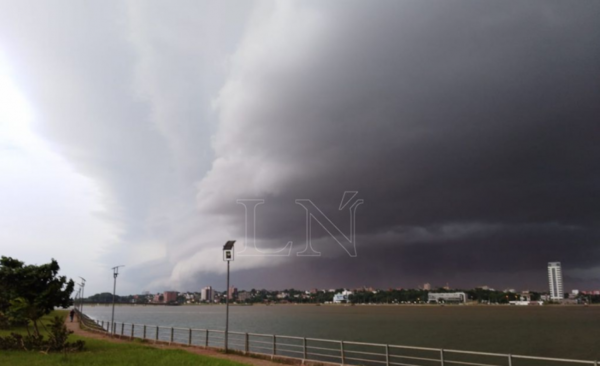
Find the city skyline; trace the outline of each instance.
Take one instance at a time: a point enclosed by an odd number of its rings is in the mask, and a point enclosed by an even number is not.
[[[413,287],[399,287],[377,288],[365,285],[357,287],[344,286],[332,288],[321,288],[315,287],[302,289],[290,287],[277,289],[268,289],[263,287],[243,288],[240,290],[235,285],[231,285],[228,291],[224,290],[219,290],[210,286],[203,287],[198,291],[185,290],[176,292],[183,293],[197,293],[201,294],[201,300],[212,301],[216,293],[229,294],[233,299],[238,292],[247,292],[253,290],[261,291],[265,290],[273,292],[284,292],[288,290],[293,290],[309,292],[333,292],[338,290],[365,291],[413,290],[434,291],[441,289],[444,290],[455,290],[468,289],[465,287],[452,287],[448,282],[444,285],[437,285],[427,282]],[[600,295],[600,289],[575,288],[565,289],[563,285],[562,276],[562,267],[561,262],[549,262],[547,267],[548,273],[548,285],[549,289],[535,289],[529,288],[507,287],[496,289],[487,285],[482,285],[476,286],[470,289],[480,289],[495,292],[515,293],[533,291],[541,293],[548,293],[551,300],[556,300],[563,299],[565,294],[572,293],[588,293]],[[139,293],[150,295],[149,291],[144,290]],[[163,291],[166,293],[173,290]],[[157,294],[161,294],[160,290]]]

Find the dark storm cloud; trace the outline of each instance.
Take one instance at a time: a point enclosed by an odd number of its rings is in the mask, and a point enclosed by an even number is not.
[[[600,26],[597,20],[599,2],[510,1],[496,2],[460,1],[313,1],[251,2],[193,1],[174,6],[150,2],[110,3],[88,6],[59,2],[33,13],[22,3],[0,4],[0,46],[16,66],[18,82],[38,115],[35,126],[78,171],[95,182],[102,190],[104,215],[115,227],[114,242],[99,250],[102,263],[127,263],[131,275],[123,277],[129,290],[191,289],[218,283],[224,269],[219,248],[227,238],[244,242],[244,208],[235,200],[245,198],[266,199],[258,209],[257,234],[260,246],[275,248],[293,240],[292,257],[235,259],[239,287],[411,286],[426,281],[437,284],[543,287],[546,261],[563,261],[567,279],[574,286],[599,286],[600,271],[598,262],[600,123]],[[357,209],[358,258],[350,258],[324,230],[313,224],[315,248],[323,252],[322,258],[295,257],[305,244],[305,212],[295,199],[310,199],[347,234],[349,229],[348,210],[338,211],[343,191],[356,190],[365,203]]]
[[[304,239],[303,210],[293,199],[310,198],[332,217],[345,218],[348,212],[336,213],[343,190],[356,189],[367,203],[358,209],[359,259],[295,258],[291,267],[299,270],[289,275],[301,284],[307,272],[300,260],[322,261],[311,270],[341,285],[351,269],[360,263],[367,281],[375,279],[382,285],[397,283],[388,273],[409,275],[416,280],[439,272],[451,277],[463,272],[462,283],[474,284],[467,276],[480,276],[485,282],[487,272],[533,271],[543,275],[531,284],[543,284],[545,261],[563,259],[567,270],[596,268],[598,263],[599,183],[600,90],[598,83],[600,59],[600,29],[593,15],[598,4],[586,3],[576,8],[563,3],[506,3],[422,2],[349,3],[293,9],[297,23],[274,28],[287,36],[265,39],[262,50],[243,50],[238,55],[242,76],[235,74],[220,96],[221,130],[216,139],[216,162],[207,180],[200,184],[199,204],[205,211],[233,215],[236,223],[242,222],[243,211],[234,198],[264,197],[267,203],[259,208],[259,236],[281,244],[293,239],[301,248]],[[295,38],[295,30],[308,23],[318,36],[313,39]],[[245,183],[217,192],[216,184],[233,177]],[[419,258],[432,258],[436,266],[415,266]],[[378,242],[387,232],[389,244]],[[458,235],[442,230],[453,226]],[[421,231],[423,239],[411,243]],[[325,231],[313,235],[327,237]],[[481,230],[468,230],[479,225]]]
[[[568,273],[576,268],[595,268],[600,258],[600,251],[597,245],[600,235],[597,229],[571,232],[554,228],[514,227],[496,230],[491,233],[460,239],[430,240],[417,243],[408,243],[401,238],[391,242],[381,242],[360,238],[358,247],[359,255],[355,258],[348,258],[340,247],[336,249],[338,255],[325,258],[298,258],[282,267],[245,270],[232,276],[233,284],[242,288],[263,287],[267,278],[268,286],[278,288],[338,288],[342,287],[415,288],[427,282],[440,287],[448,284],[454,288],[488,285],[499,290],[509,288],[543,290],[547,287],[547,273],[545,269],[547,262],[559,257]],[[598,282],[592,279],[566,274],[565,279],[565,288],[597,288]],[[220,288],[225,288],[222,274],[208,277]],[[330,242],[325,244],[335,248],[338,244]]]

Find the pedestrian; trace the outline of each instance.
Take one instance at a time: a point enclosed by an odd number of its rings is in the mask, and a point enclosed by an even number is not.
[[[73,322],[73,319],[75,314],[75,310],[73,308],[70,312],[70,321]]]

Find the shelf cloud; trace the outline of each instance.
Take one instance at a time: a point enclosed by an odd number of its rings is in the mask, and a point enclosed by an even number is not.
[[[103,268],[118,262],[127,264],[122,275],[126,291],[197,290],[206,284],[224,288],[221,246],[233,238],[238,252],[246,246],[246,210],[237,200],[265,200],[256,209],[256,245],[262,251],[277,251],[292,242],[289,256],[237,256],[233,265],[233,283],[242,288],[335,287],[414,287],[424,282],[460,287],[487,284],[498,287],[546,288],[546,261],[562,261],[567,287],[599,288],[600,192],[599,97],[600,27],[595,16],[600,9],[599,3],[522,2],[320,1],[285,2],[183,1],[176,6],[156,2],[35,4],[39,12],[29,12],[27,3],[0,4],[0,48],[14,70],[12,77],[34,110],[33,130],[101,192],[97,199],[104,209],[89,216],[110,226],[110,240],[88,244],[93,264]],[[331,222],[311,218],[312,245],[321,257],[297,255],[307,247],[306,210],[296,200],[310,200]],[[338,242],[353,229],[357,257],[350,256]],[[342,210],[344,192],[358,192]],[[355,208],[355,223],[349,208],[359,199],[365,202]],[[98,293],[108,281],[98,280]],[[59,211],[65,221],[72,217]]]

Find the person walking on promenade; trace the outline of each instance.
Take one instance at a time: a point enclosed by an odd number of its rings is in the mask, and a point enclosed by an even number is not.
[[[71,310],[69,316],[70,314],[70,321],[73,322],[73,320],[75,313],[74,309]]]

